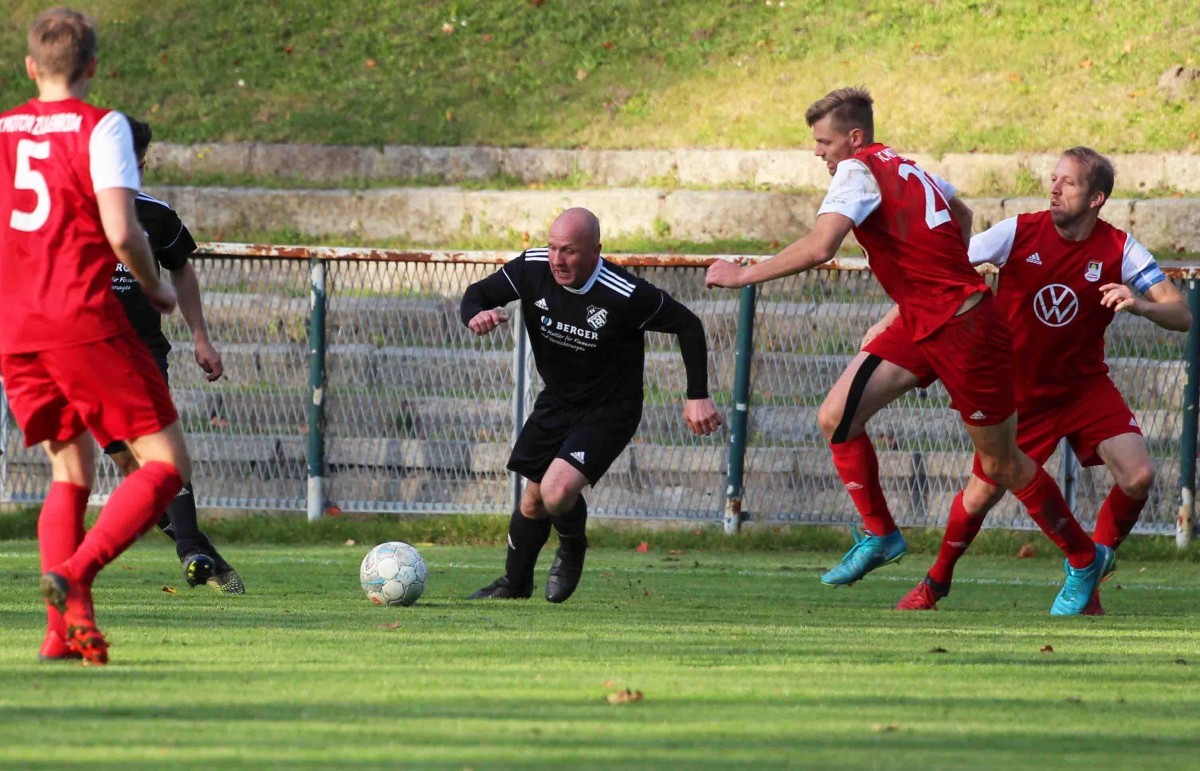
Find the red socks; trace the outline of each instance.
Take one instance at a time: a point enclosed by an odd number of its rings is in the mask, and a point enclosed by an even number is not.
[[[1070,510],[1058,487],[1044,469],[1039,467],[1033,480],[1025,487],[1012,492],[1026,508],[1031,517],[1048,537],[1066,554],[1069,564],[1075,568],[1083,568],[1091,564],[1095,557],[1094,543],[1086,534]]]
[[[963,501],[963,493],[961,490],[953,500],[948,520],[936,561],[928,573],[929,578],[936,583],[948,588],[952,581],[954,568],[957,562],[966,551],[979,532],[985,520],[985,515],[973,516],[966,510]]]
[[[96,574],[132,544],[155,523],[172,499],[182,487],[182,479],[174,466],[161,462],[149,462],[129,476],[116,488],[103,508],[95,525],[87,533],[78,549],[63,566],[69,580],[77,580],[89,587]]]
[[[830,444],[835,467],[863,520],[864,526],[873,536],[885,536],[898,529],[888,508],[880,483],[877,457],[869,437],[865,433],[845,442]]]
[[[37,529],[42,573],[57,567],[71,557],[84,539],[84,517],[90,490],[67,482],[53,482],[44,501],[38,520]],[[66,625],[60,612],[51,606],[47,606],[47,629],[65,636]]]
[[[1137,522],[1141,512],[1148,500],[1144,498],[1139,500],[1131,498],[1115,484],[1099,510],[1094,531],[1094,543],[1108,546],[1114,549],[1118,547],[1129,534]]]

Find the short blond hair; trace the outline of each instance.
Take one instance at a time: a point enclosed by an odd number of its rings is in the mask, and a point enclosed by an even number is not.
[[[29,55],[34,60],[39,73],[50,76],[67,78],[69,83],[74,83],[85,76],[88,66],[97,58],[97,36],[95,22],[84,14],[64,7],[55,7],[40,13],[29,29],[28,38]]]
[[[863,87],[847,87],[833,91],[811,105],[807,110],[805,116],[808,127],[829,115],[835,129],[844,134],[855,128],[862,130],[867,143],[873,142],[873,100],[868,90]]]

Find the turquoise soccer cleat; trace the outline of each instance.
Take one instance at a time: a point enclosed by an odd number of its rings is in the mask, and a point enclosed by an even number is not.
[[[906,553],[907,545],[899,529],[885,536],[876,536],[867,531],[860,534],[856,527],[851,529],[856,543],[843,557],[840,564],[831,569],[822,576],[821,582],[828,586],[851,585],[876,568],[899,561]]]
[[[1092,563],[1084,568],[1074,568],[1065,560],[1066,579],[1063,586],[1053,603],[1049,613],[1053,616],[1066,616],[1082,614],[1104,577],[1114,569],[1115,555],[1111,547],[1096,545],[1096,556]]]

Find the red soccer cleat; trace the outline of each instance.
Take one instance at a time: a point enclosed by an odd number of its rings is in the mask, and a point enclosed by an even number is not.
[[[43,662],[69,660],[78,660],[83,656],[77,651],[71,649],[63,635],[54,631],[48,631],[39,651],[38,660]]]
[[[82,658],[84,665],[105,665],[108,661],[108,645],[104,636],[92,622],[85,625],[69,626],[67,644],[70,651]]]
[[[1081,615],[1092,616],[1102,616],[1107,614],[1101,604],[1098,589],[1091,596]]]
[[[907,594],[896,605],[896,610],[937,610],[936,604],[943,597],[947,595],[948,591],[942,590],[934,586],[932,582],[926,576]]]

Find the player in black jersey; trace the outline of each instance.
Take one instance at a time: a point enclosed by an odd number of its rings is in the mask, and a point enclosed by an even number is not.
[[[203,314],[197,277],[188,257],[197,247],[190,233],[169,205],[140,192],[135,199],[137,217],[147,235],[156,263],[170,271],[172,283],[178,295],[179,308],[193,336],[195,360],[211,383],[223,375],[223,364],[209,337]],[[244,584],[236,571],[220,554],[198,526],[193,487],[189,482],[177,495],[159,521],[159,528],[174,540],[186,581],[192,587],[205,583],[226,594],[245,594]],[[138,283],[122,264],[113,275],[112,286],[136,332],[146,342],[165,379],[168,367],[167,357],[171,347],[161,328],[161,316],[149,303]],[[151,126],[130,118],[135,150],[140,170],[144,170],[145,158],[152,136]],[[139,467],[125,442],[116,442],[103,448],[126,477]]]
[[[651,284],[602,259],[599,221],[589,210],[576,208],[561,213],[549,230],[548,248],[528,249],[491,276],[468,287],[461,303],[461,319],[475,334],[487,334],[508,319],[500,307],[519,299],[537,368],[545,384],[511,451],[508,468],[528,479],[520,505],[510,518],[505,575],[470,596],[474,599],[530,598],[536,561],[553,525],[561,541],[546,583],[546,599],[557,604],[568,599],[579,583],[587,545],[585,530],[587,507],[581,491],[598,482],[632,438],[640,421],[643,403],[644,333],[649,330],[676,334],[685,365],[687,388],[684,416],[689,429],[698,436],[713,433],[723,422],[707,391],[707,345],[702,323],[690,310]]]

